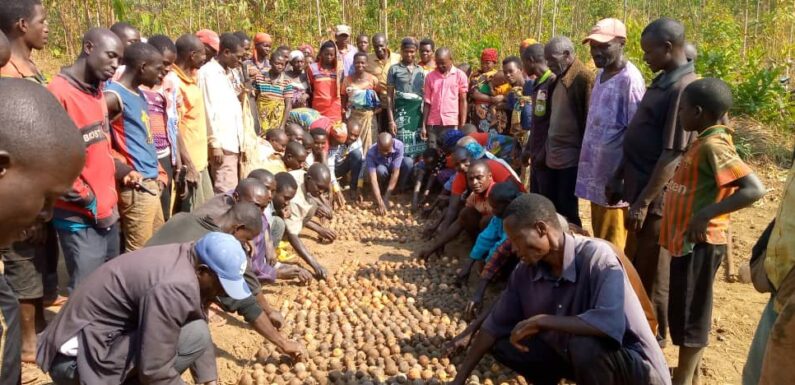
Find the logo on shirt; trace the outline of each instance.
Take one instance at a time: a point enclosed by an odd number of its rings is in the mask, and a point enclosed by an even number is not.
[[[96,122],[88,126],[81,128],[80,131],[84,141],[86,147],[99,142],[103,141],[107,139],[106,135],[103,131],[101,122]]]
[[[672,180],[666,184],[666,190],[677,194],[684,195],[687,193],[687,187],[684,185],[677,183]]]

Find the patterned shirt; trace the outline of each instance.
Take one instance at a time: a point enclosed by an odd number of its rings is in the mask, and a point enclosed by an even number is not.
[[[642,74],[631,62],[627,62],[625,68],[608,80],[601,82],[603,71],[599,72],[595,80],[590,100],[585,132],[581,148],[575,194],[579,197],[605,207],[609,206],[604,192],[607,182],[613,176],[623,160],[623,141],[625,132],[645,92],[645,84]],[[627,206],[622,201],[617,207]]]
[[[784,187],[784,193],[767,246],[765,265],[765,270],[771,283],[775,288],[779,288],[795,264],[795,238],[791,235],[795,233],[795,164],[794,162]],[[781,300],[775,302],[775,309],[780,312],[782,307]]]
[[[692,217],[705,207],[721,201],[732,194],[735,189],[730,184],[752,173],[751,169],[740,159],[735,149],[729,129],[724,126],[714,126],[702,132],[692,146],[684,155],[671,181],[667,184],[664,195],[663,212],[660,236],[660,245],[666,249],[674,256],[683,256],[692,252],[694,244],[684,237]],[[707,243],[715,245],[728,244],[727,234],[729,215],[725,214],[711,219],[707,231]]]
[[[271,77],[270,72],[261,72],[257,71],[257,73],[253,80],[253,85],[256,91],[257,91],[258,99],[279,100],[292,99],[293,89],[292,80],[282,72],[278,77],[274,78]]]

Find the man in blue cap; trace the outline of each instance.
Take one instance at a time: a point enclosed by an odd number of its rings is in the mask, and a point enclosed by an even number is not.
[[[122,255],[98,268],[73,292],[67,303],[40,336],[36,362],[58,384],[138,384],[183,384],[180,374],[190,367],[196,384],[215,384],[217,380],[214,350],[206,320],[206,306],[222,294],[238,300],[252,295],[243,277],[248,261],[239,241],[229,234],[213,232],[192,243],[172,244],[146,248]]]

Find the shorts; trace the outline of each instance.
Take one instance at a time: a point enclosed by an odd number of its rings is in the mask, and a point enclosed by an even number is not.
[[[698,243],[690,254],[684,256],[671,258],[670,271],[670,287],[668,309],[668,320],[671,338],[674,345],[690,347],[707,347],[709,337],[713,304],[713,285],[715,276],[726,253],[727,245],[714,245],[703,243]]]
[[[2,258],[5,265],[5,274],[7,282],[18,299],[25,300],[38,299],[43,297],[44,293],[43,281],[47,263],[46,258],[46,249],[45,245],[34,245],[27,242],[15,242],[12,247],[2,251]]]

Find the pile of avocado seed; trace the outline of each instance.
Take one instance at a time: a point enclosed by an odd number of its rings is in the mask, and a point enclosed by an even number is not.
[[[456,367],[463,359],[462,354],[450,358],[442,356],[442,345],[467,327],[460,314],[466,300],[465,293],[449,284],[453,278],[459,261],[443,257],[427,263],[416,260],[401,262],[380,261],[373,264],[359,265],[358,261],[348,261],[325,282],[314,281],[294,299],[284,301],[280,310],[286,319],[281,331],[290,338],[300,341],[306,346],[309,356],[297,363],[290,362],[270,345],[262,348],[256,354],[255,363],[241,374],[238,384],[245,385],[283,384],[296,385],[358,384],[367,385],[385,384],[440,385],[452,380],[456,374]],[[522,379],[487,355],[466,382],[473,385],[504,385],[526,384]]]
[[[336,232],[339,240],[370,242],[395,242],[404,243],[415,242],[419,240],[419,223],[411,212],[409,204],[394,202],[386,215],[377,215],[371,205],[366,204],[358,205],[349,204],[335,211],[333,218],[325,224]]]

